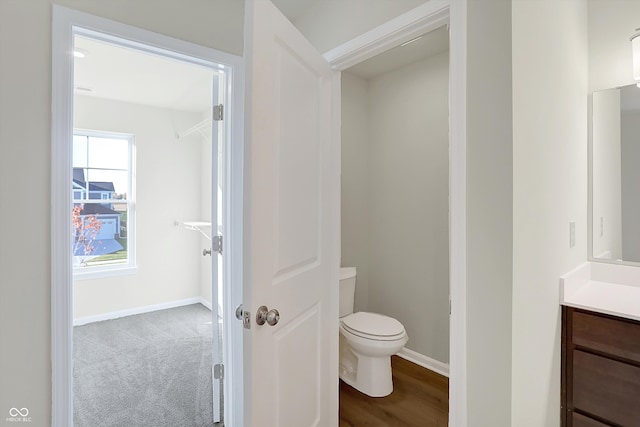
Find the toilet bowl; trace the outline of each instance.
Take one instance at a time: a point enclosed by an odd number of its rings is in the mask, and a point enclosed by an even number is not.
[[[340,281],[340,339],[339,343],[340,351],[339,362],[340,360],[339,376],[344,382],[371,397],[381,397],[389,395],[393,390],[392,374],[390,357],[402,349],[408,340],[407,334],[402,324],[396,319],[376,313],[362,312],[353,313],[356,269],[351,268],[341,268]]]

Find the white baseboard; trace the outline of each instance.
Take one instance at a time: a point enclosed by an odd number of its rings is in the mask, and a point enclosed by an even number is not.
[[[105,313],[97,315],[75,318],[73,322],[73,326],[79,326],[87,324],[106,320],[110,320],[128,316],[152,312],[155,311],[184,306],[199,303],[211,310],[211,304],[201,297],[193,297],[169,302],[133,308],[129,309]]]
[[[197,298],[198,302],[210,310],[212,310],[212,305],[210,301],[203,299],[205,298],[199,297]]]
[[[411,350],[404,347],[400,351],[397,355],[407,360],[444,376],[449,377],[449,365],[426,356]]]

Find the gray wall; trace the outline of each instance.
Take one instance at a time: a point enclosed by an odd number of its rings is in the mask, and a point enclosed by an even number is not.
[[[355,266],[357,270],[357,282],[355,300],[355,311],[367,311],[369,306],[368,290],[369,286],[369,248],[375,239],[370,234],[369,196],[370,178],[369,147],[370,143],[369,96],[367,81],[346,71],[342,75],[342,99],[341,160],[342,164],[341,183],[341,266]]]
[[[592,253],[594,257],[614,259],[622,258],[621,203],[622,184],[621,179],[621,137],[620,90],[616,88],[597,92],[592,94],[591,144],[592,158],[591,162],[592,188],[592,210],[593,214],[592,231]]]
[[[449,362],[448,184],[448,53],[443,53],[373,78],[366,82],[345,72],[343,80],[342,159],[342,265],[354,265],[358,268],[356,308],[389,315],[403,323],[409,336],[407,348],[444,363]]]
[[[34,0],[24,1],[0,0],[0,193],[3,199],[0,211],[0,345],[0,425],[4,425],[10,407],[27,407],[34,426],[50,426],[51,409],[50,294],[51,260],[50,248],[51,78],[51,20],[52,0]],[[244,2],[236,0],[139,0],[134,2],[119,0],[60,0],[56,3],[210,47],[236,53],[242,52]]]
[[[621,113],[621,143],[622,195],[621,199],[622,213],[622,254],[624,260],[640,261],[640,111],[630,111]]]
[[[511,2],[501,0],[469,1],[467,5],[467,248],[467,353],[468,426],[472,427],[501,426],[523,426],[511,423],[511,355],[512,349],[511,326],[512,321],[513,193],[511,50]]]

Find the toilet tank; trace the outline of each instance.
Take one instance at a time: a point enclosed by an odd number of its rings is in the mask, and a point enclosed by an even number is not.
[[[340,267],[339,294],[339,317],[342,317],[352,313],[354,309],[354,301],[356,278],[356,267]]]

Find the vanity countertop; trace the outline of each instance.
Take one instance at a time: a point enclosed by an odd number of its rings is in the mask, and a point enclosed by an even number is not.
[[[640,321],[640,268],[631,266],[592,262],[586,262],[560,278],[560,304],[573,307]]]

